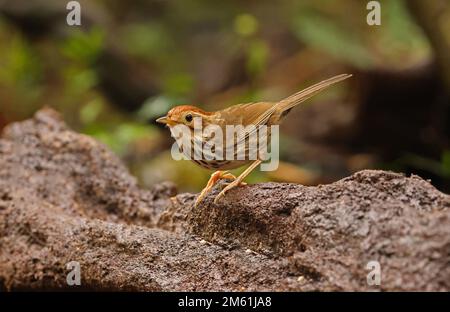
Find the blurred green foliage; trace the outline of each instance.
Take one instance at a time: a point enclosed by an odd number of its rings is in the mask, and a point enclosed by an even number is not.
[[[350,31],[340,26],[337,22],[323,16],[314,10],[302,12],[293,22],[293,28],[297,36],[303,41],[312,47],[326,51],[334,56],[361,68],[366,68],[373,65],[373,59],[369,48],[364,45],[360,38],[355,37],[354,32]]]
[[[66,57],[73,62],[78,63],[84,65],[93,65],[103,49],[104,33],[97,25],[88,31],[82,31],[78,29],[75,29],[68,38],[61,43],[60,48],[62,55]]]
[[[128,123],[125,122],[121,123],[111,131],[109,131],[104,127],[99,126],[95,125],[91,125],[85,129],[85,133],[93,136],[110,147],[111,149],[119,155],[125,155],[130,144],[135,141],[140,139],[144,139],[151,138],[155,136],[156,129],[151,126],[130,122]]]
[[[362,69],[378,67],[410,66],[430,57],[430,47],[425,37],[411,19],[402,0],[382,0],[383,12],[382,27],[369,27],[366,23],[365,1],[354,0],[342,1],[222,1],[218,10],[216,2],[206,0],[129,2],[98,0],[95,3],[109,19],[111,27],[107,28],[98,23],[89,28],[66,27],[63,20],[60,26],[68,35],[60,37],[48,37],[38,40],[27,38],[0,16],[0,114],[9,121],[27,118],[40,107],[47,105],[57,108],[72,127],[102,141],[125,159],[132,153],[142,153],[143,158],[135,157],[129,166],[146,186],[164,179],[175,180],[181,188],[196,191],[205,183],[210,173],[190,163],[173,161],[167,151],[158,151],[170,132],[147,122],[165,114],[172,106],[194,102],[206,108],[218,108],[228,104],[258,100],[265,96],[279,98],[304,86],[306,75],[275,74],[278,65],[282,74],[291,65],[279,65],[289,61],[302,64],[302,70],[309,73],[327,71],[330,62],[323,62],[323,58],[331,58],[332,62]],[[97,62],[112,42],[135,68],[148,70],[160,93],[143,101],[141,110],[132,113],[122,110],[106,96],[100,85]],[[439,165],[424,165],[449,177],[450,167],[450,153],[446,150]],[[265,174],[255,170],[248,182],[265,181],[270,178]],[[324,97],[341,97],[345,92],[335,89]],[[131,80],[135,77],[118,77],[125,80]],[[287,142],[294,142],[296,138],[286,138]]]
[[[17,87],[22,90],[27,90],[37,84],[41,78],[42,68],[37,55],[32,46],[20,36],[14,36],[9,44],[9,49],[4,50],[2,54],[2,63],[0,69],[0,79],[5,85]]]
[[[253,15],[246,13],[236,16],[236,17],[234,21],[234,26],[235,32],[242,36],[249,36],[254,34],[258,30],[259,24],[258,20]]]
[[[365,69],[377,66],[385,66],[386,62],[391,66],[397,66],[409,65],[414,62],[419,62],[431,54],[427,40],[422,32],[412,20],[406,8],[404,0],[384,0],[382,4],[382,26],[368,26],[364,15],[349,16],[355,8],[343,5],[341,10],[325,9],[334,6],[328,1],[317,1],[315,5],[310,6],[303,3],[292,22],[292,28],[295,34],[304,42],[312,47],[325,51],[337,58],[361,69]],[[330,19],[331,13],[335,17]],[[339,16],[346,19],[335,18]]]

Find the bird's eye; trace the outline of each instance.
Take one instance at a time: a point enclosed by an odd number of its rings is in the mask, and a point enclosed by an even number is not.
[[[187,114],[185,117],[185,119],[187,122],[191,122],[193,120],[193,116],[191,114]]]

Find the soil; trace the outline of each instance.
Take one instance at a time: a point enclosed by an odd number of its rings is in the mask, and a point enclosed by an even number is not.
[[[156,184],[152,189],[142,189],[117,157],[103,145],[89,137],[70,130],[55,111],[43,108],[32,119],[6,126],[0,140],[0,290],[55,290],[222,291],[316,291],[429,290],[450,291],[450,196],[440,192],[428,182],[417,176],[407,177],[398,173],[370,170],[361,171],[332,184],[313,187],[282,183],[267,183],[243,186],[230,191],[218,205],[213,204],[213,198],[219,192],[220,184],[197,209],[193,205],[195,194],[178,194],[173,183]],[[67,284],[68,262],[75,261],[80,263],[81,285],[71,286]],[[379,261],[381,276],[380,285],[369,285],[366,278],[371,270],[366,267],[370,261]]]

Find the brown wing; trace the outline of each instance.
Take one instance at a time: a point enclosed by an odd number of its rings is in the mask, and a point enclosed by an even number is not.
[[[252,102],[254,103],[238,104],[220,111],[220,118],[227,121],[226,125],[242,125],[245,127],[251,125],[256,126],[252,129],[237,129],[239,133],[235,133],[237,140],[236,144],[238,144],[242,148],[247,148],[250,136],[258,130],[258,126],[266,124],[275,111],[276,104],[272,102]],[[244,143],[244,145],[240,144]]]
[[[261,124],[261,117],[276,104],[272,102],[251,102],[253,103],[240,104],[232,106],[221,111],[219,113],[220,118],[227,121],[227,124],[234,125],[242,125],[246,126],[252,124],[257,125]]]
[[[280,115],[310,98],[324,89],[329,87],[352,76],[348,74],[341,74],[315,84],[284,99],[276,103],[270,102],[256,102],[244,104],[239,104],[220,111],[222,118],[228,121],[233,121],[232,123],[226,122],[230,124],[237,124],[248,125],[253,124],[257,126],[265,124],[276,111]]]
[[[348,74],[341,74],[318,83],[292,95],[276,103],[268,102],[258,102],[243,104],[239,104],[220,111],[220,116],[223,120],[227,120],[226,124],[233,125],[255,125],[256,128],[261,125],[267,124],[269,120],[275,113],[279,116],[275,115],[271,122],[275,121],[278,123],[283,113],[288,111],[306,100],[310,98],[324,89],[333,85],[352,76]],[[253,131],[244,135],[240,141],[246,140]]]

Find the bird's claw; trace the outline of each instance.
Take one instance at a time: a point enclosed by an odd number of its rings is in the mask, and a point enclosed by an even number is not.
[[[233,181],[231,182],[225,182],[220,185],[222,189],[222,190],[232,183],[233,183]],[[239,186],[246,186],[247,184],[247,183],[242,181],[242,182],[239,183]]]
[[[207,185],[201,192],[198,196],[195,202],[195,207],[196,207],[200,204],[210,191],[213,187],[215,185]]]
[[[201,192],[197,198],[194,204],[196,208],[199,205],[209,192],[219,180],[224,179],[235,180],[236,178],[235,176],[227,171],[215,171],[211,176],[211,177],[206,186]]]
[[[225,196],[225,189],[223,190],[216,196],[214,200],[214,204],[218,204],[219,200],[223,197]]]
[[[194,206],[197,207],[206,195],[205,188],[198,196],[195,202]]]
[[[221,198],[225,196],[226,192],[240,185],[246,185],[247,183],[241,181],[235,180],[230,183],[228,183],[224,189],[216,196],[214,200],[214,204],[217,204]]]

